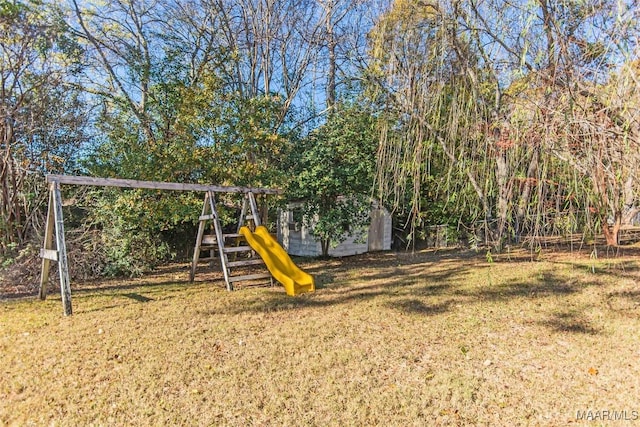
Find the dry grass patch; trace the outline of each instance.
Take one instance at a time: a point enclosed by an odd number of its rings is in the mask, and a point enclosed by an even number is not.
[[[316,276],[318,292],[290,299],[281,288],[250,288],[231,293],[224,291],[218,277],[211,276],[193,285],[185,285],[187,269],[174,270],[145,281],[83,285],[74,290],[74,317],[62,318],[60,299],[9,301],[0,305],[0,424],[13,425],[341,425],[582,425],[575,412],[589,410],[627,411],[627,418],[640,411],[640,312],[639,263],[634,257],[597,260],[584,256],[558,256],[539,261],[487,262],[484,255],[422,252],[416,255],[385,253],[340,260],[306,262],[303,266]]]

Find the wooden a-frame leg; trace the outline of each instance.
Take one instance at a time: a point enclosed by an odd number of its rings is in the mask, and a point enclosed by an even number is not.
[[[257,227],[261,225],[260,217],[255,198],[254,194],[252,192],[248,192],[247,197],[249,201],[252,214],[255,226]]]
[[[55,225],[53,202],[53,184],[50,188],[49,195],[47,218],[45,229],[45,232],[43,248],[41,255],[43,257],[42,261],[41,276],[40,280],[39,297],[42,301],[46,299],[47,289],[47,285],[49,276],[51,259],[46,256],[46,252],[53,250],[52,243],[53,245],[53,232]]]
[[[222,268],[225,281],[228,292],[233,290],[233,285],[230,280],[230,278],[227,253],[225,251],[225,243],[224,236],[217,211],[215,199],[213,193],[209,191],[209,207],[213,217],[214,226],[220,259],[221,268]]]
[[[56,243],[58,254],[58,265],[60,280],[61,295],[63,304],[64,315],[72,315],[71,293],[67,254],[64,232],[64,224],[62,208],[62,201],[59,182],[52,182],[53,204],[55,221]]]
[[[204,223],[203,216],[207,215],[208,205],[209,193],[206,193],[199,223],[194,251],[190,274],[190,283],[194,282],[197,266],[200,254],[200,248],[204,232]]]

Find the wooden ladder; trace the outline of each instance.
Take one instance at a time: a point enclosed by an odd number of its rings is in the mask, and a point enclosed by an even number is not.
[[[254,265],[264,265],[264,261],[248,246],[240,243],[239,229],[247,222],[251,221],[256,226],[260,224],[255,196],[250,192],[246,193],[243,202],[237,233],[223,233],[219,217],[216,208],[214,193],[209,191],[205,195],[202,212],[199,218],[199,224],[190,275],[190,282],[194,281],[198,263],[204,261],[213,261],[216,251],[218,252],[226,286],[229,291],[233,290],[234,283],[269,279],[269,283],[273,284],[272,276],[267,272],[236,275],[232,274],[232,268]],[[211,221],[213,222],[215,235],[205,235],[206,224]],[[199,258],[202,250],[209,250],[209,258]],[[248,254],[248,258],[237,260],[238,254]],[[236,241],[236,246],[229,245],[228,239]],[[229,254],[233,254],[233,259],[229,261]],[[250,207],[251,213],[247,212]]]

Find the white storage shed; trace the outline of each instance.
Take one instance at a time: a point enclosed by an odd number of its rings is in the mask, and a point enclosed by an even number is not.
[[[329,247],[329,255],[335,257],[349,256],[374,251],[390,250],[392,239],[392,219],[390,213],[384,208],[371,208],[369,225],[355,230],[340,244]],[[302,218],[302,203],[290,203],[286,210],[280,211],[278,220],[277,237],[282,246],[290,255],[314,257],[322,255],[321,243],[311,234],[311,230],[304,225]]]

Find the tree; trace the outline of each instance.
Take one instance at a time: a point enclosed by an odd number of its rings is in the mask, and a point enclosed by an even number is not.
[[[108,3],[73,3],[75,35],[86,50],[86,61],[90,66],[83,75],[82,87],[95,99],[100,116],[97,125],[101,136],[95,140],[95,148],[85,161],[86,171],[93,175],[177,182],[198,182],[234,185],[252,185],[277,186],[281,176],[277,172],[278,158],[286,154],[289,101],[273,91],[247,90],[262,81],[236,80],[245,77],[234,65],[245,52],[234,49],[228,43],[228,26],[238,22],[226,14],[231,10],[225,2],[212,1],[170,2],[162,5],[140,1],[116,1]],[[139,239],[161,246],[164,239],[176,230],[188,231],[197,221],[201,199],[192,193],[183,197],[146,191],[116,192],[104,189],[88,211],[94,227],[101,227],[112,238],[104,244],[124,246]],[[153,257],[167,253],[159,250],[147,260],[122,259],[113,262],[124,273],[130,264],[136,272],[156,262]],[[123,256],[121,251],[114,250],[115,256]]]
[[[319,50],[317,66],[326,69],[326,79],[319,84],[324,86],[324,96],[326,104],[326,110],[329,114],[337,102],[340,90],[340,82],[347,87],[351,86],[349,80],[353,78],[354,66],[359,65],[366,53],[365,49],[366,45],[362,40],[368,26],[366,22],[368,9],[375,6],[372,1],[362,0],[317,0],[322,12],[320,20],[322,27],[318,38]]]
[[[621,118],[634,108],[633,103],[617,101],[615,109],[604,93],[615,94],[615,70],[632,61],[636,46],[637,9],[630,4],[598,1],[570,2],[547,0],[508,2],[467,0],[453,3],[395,0],[370,33],[372,61],[367,71],[372,99],[388,114],[389,125],[382,129],[380,168],[378,172],[381,194],[401,203],[408,199],[415,223],[420,220],[422,187],[430,181],[432,171],[446,177],[440,197],[456,201],[448,204],[452,214],[461,217],[465,211],[485,225],[489,241],[499,247],[508,236],[556,229],[567,206],[581,210],[584,225],[590,221],[592,208],[610,245],[621,218],[629,215],[619,212],[623,203],[632,203],[634,169],[623,159],[635,159],[636,149],[627,142],[633,139],[629,124],[635,119]],[[574,151],[566,149],[566,141],[573,139]],[[540,220],[549,218],[549,223],[541,225]]]
[[[412,229],[420,222],[423,183],[430,181],[431,173],[442,173],[448,177],[440,188],[444,194],[456,194],[455,203],[461,211],[468,210],[486,222],[491,217],[491,208],[487,185],[489,181],[488,175],[487,140],[481,131],[488,120],[491,105],[487,98],[485,78],[478,69],[479,57],[472,49],[469,38],[463,37],[464,27],[458,22],[457,9],[450,9],[437,2],[417,2],[398,0],[382,16],[370,33],[372,59],[366,75],[369,82],[369,96],[385,113],[389,124],[381,129],[381,142],[377,183],[381,197],[394,200],[396,208],[408,198]]]
[[[315,63],[318,53],[318,43],[322,24],[318,6],[316,0],[244,0],[238,1],[216,0],[204,0],[202,5],[221,17],[221,27],[222,35],[218,41],[219,45],[229,53],[228,59],[227,80],[232,91],[236,92],[245,100],[268,96],[278,96],[281,100],[278,111],[274,111],[279,126],[286,123],[295,101],[303,90],[313,82],[310,76],[310,66]]]
[[[375,120],[372,114],[357,103],[341,103],[334,113],[329,116],[327,122],[309,135],[298,148],[301,151],[294,154],[294,176],[287,192],[288,197],[294,200],[298,199],[304,202],[303,214],[305,223],[311,228],[313,234],[321,241],[322,255],[327,257],[330,245],[339,243],[349,234],[368,222],[371,205],[371,189],[373,182],[375,163]]]
[[[78,92],[69,87],[68,79],[75,68],[78,48],[67,36],[67,30],[60,10],[53,6],[35,1],[16,2],[0,1],[0,48],[2,52],[0,63],[0,176],[0,254],[6,255],[10,248],[20,248],[34,231],[41,214],[41,206],[45,196],[43,174],[71,169],[82,139],[83,131],[86,121]]]
[[[628,4],[603,2],[559,2],[539,0],[536,5],[540,12],[537,16],[541,44],[534,46],[535,57],[522,51],[521,55],[529,70],[528,81],[538,90],[529,90],[523,98],[529,102],[528,108],[535,113],[540,124],[537,137],[548,155],[558,158],[573,170],[576,178],[590,184],[583,187],[583,207],[586,217],[594,216],[609,245],[617,245],[619,231],[625,217],[629,218],[635,204],[634,185],[638,152],[637,139],[632,123],[636,120],[630,112],[637,111],[637,98],[625,82],[633,79],[628,67],[622,67],[627,70],[626,78],[619,74],[620,64],[630,64],[637,28],[637,20],[630,20],[632,12]]]
[[[555,139],[548,142],[555,156],[564,160],[574,168],[591,183],[588,193],[589,209],[598,222],[608,245],[616,247],[619,243],[619,232],[623,224],[628,224],[638,211],[637,204],[637,165],[640,160],[640,150],[638,128],[638,99],[636,89],[627,85],[621,86],[620,80],[627,78],[638,81],[636,71],[626,66],[620,78],[614,79],[605,86],[595,84],[589,85],[582,83],[582,93],[563,99],[555,105],[552,126]]]

